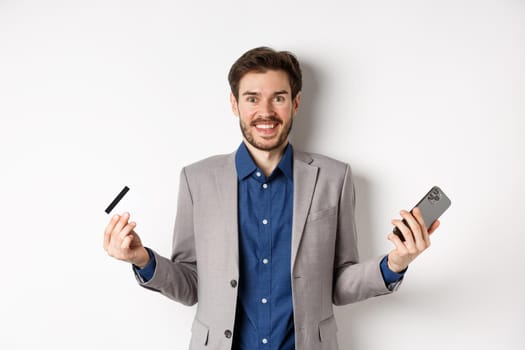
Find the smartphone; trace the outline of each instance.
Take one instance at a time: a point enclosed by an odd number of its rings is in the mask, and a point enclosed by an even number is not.
[[[448,209],[451,204],[450,199],[446,195],[438,186],[435,186],[430,189],[430,191],[414,206],[420,209],[427,229]],[[393,233],[397,235],[401,240],[401,241],[405,241],[404,237],[399,229],[396,226],[393,230]],[[407,222],[403,218],[403,223],[408,226]]]

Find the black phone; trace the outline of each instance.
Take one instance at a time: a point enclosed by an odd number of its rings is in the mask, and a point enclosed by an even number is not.
[[[448,209],[451,204],[450,199],[446,195],[438,186],[433,186],[430,190],[415,206],[412,210],[417,207],[420,209],[427,229]],[[401,241],[405,241],[404,237],[399,229],[396,226],[393,230],[393,233],[397,235],[401,240]],[[403,219],[403,223],[408,226],[406,220]]]

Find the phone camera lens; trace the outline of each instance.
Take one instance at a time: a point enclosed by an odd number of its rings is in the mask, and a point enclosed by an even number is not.
[[[440,196],[438,195],[430,194],[427,198],[431,201],[438,201],[440,198]]]

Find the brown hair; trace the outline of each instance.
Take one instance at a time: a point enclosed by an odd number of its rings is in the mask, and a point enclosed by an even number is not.
[[[245,52],[232,66],[228,75],[228,79],[231,90],[237,101],[239,94],[239,82],[246,73],[255,72],[263,73],[269,70],[281,70],[286,72],[289,78],[291,89],[291,94],[292,100],[302,90],[302,75],[300,66],[296,57],[291,53],[287,51],[277,51],[268,47],[258,47]]]

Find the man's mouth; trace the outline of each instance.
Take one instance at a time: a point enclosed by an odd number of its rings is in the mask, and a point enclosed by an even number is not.
[[[281,125],[281,121],[276,118],[270,118],[272,119],[256,120],[251,124],[256,128],[256,129],[265,132],[269,132],[274,130],[280,123]]]
[[[277,123],[270,124],[264,123],[260,123],[262,124],[255,124],[255,127],[259,129],[272,129],[276,127],[277,125]]]

